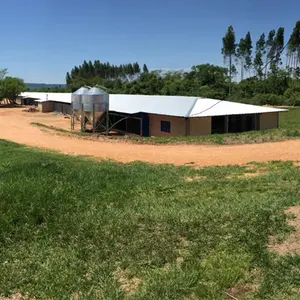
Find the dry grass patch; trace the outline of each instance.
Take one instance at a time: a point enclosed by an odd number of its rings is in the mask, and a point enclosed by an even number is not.
[[[235,178],[249,178],[261,176],[267,174],[269,171],[266,165],[264,164],[247,164],[245,170],[246,172],[242,174],[240,174]]]
[[[248,274],[248,282],[240,283],[242,282],[237,283],[227,290],[225,293],[228,299],[243,299],[247,294],[254,293],[258,290],[261,273],[260,269],[254,268],[256,269],[251,270],[250,274]]]
[[[180,243],[180,247],[178,251],[179,256],[176,258],[176,262],[177,266],[181,266],[184,261],[184,259],[189,253],[188,246],[189,248],[189,242],[186,237],[182,237],[179,239]]]
[[[264,172],[259,170],[255,172],[248,172],[241,174],[234,175],[228,176],[226,176],[226,179],[234,179],[238,178],[236,179],[250,178],[257,177],[267,174],[267,172]]]
[[[138,289],[141,282],[141,281],[139,278],[135,277],[130,277],[129,273],[125,270],[123,270],[120,268],[118,268],[114,273],[115,278],[118,282],[120,284],[120,288],[127,294],[129,295],[132,294]]]
[[[267,172],[259,170],[260,171],[245,173],[237,177],[240,178],[248,178],[261,176],[266,174]]]
[[[294,167],[300,167],[300,161],[294,161],[293,164]]]
[[[251,292],[255,292],[257,289],[257,285],[248,283],[243,284],[239,283],[229,289],[224,293],[226,294],[228,299],[233,299],[235,300],[240,298],[241,297],[246,296],[244,295]]]
[[[176,257],[175,264],[177,267],[181,267],[184,262],[185,258],[188,256],[189,252],[188,248],[189,246],[189,242],[186,237],[180,237],[179,240],[179,246],[177,250],[178,256]],[[166,263],[162,268],[163,271],[169,271],[174,265],[174,263]]]
[[[289,217],[288,220],[288,225],[294,228],[294,232],[291,233],[286,240],[281,243],[279,243],[277,239],[274,237],[270,237],[269,245],[269,249],[281,255],[288,254],[299,254],[300,252],[300,206],[293,206],[286,210],[285,209],[285,214]],[[294,216],[294,218],[291,217]]]
[[[194,294],[196,293],[192,293],[187,296],[184,296],[183,300],[197,300],[201,299]]]
[[[203,180],[207,178],[206,176],[196,176],[192,177],[185,177],[185,181],[187,182],[191,182]]]
[[[37,298],[31,298],[27,295],[23,296],[21,293],[17,292],[18,293],[15,293],[10,296],[6,297],[0,296],[0,300],[34,300]]]

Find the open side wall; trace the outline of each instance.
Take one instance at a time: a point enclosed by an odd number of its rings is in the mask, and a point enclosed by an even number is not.
[[[71,115],[72,113],[72,108],[70,104],[68,104],[60,102],[54,102],[54,111],[60,113],[67,114]]]
[[[32,98],[27,98],[17,97],[15,101],[17,103],[15,104],[22,105],[35,105],[37,104],[36,99]]]
[[[111,127],[112,125],[112,130],[118,130],[125,133],[141,135],[143,134],[142,123],[142,114],[138,113],[133,115],[125,114],[118,112],[111,111],[109,115],[110,125]]]

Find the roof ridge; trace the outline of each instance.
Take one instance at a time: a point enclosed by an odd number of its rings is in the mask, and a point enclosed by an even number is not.
[[[200,98],[196,98],[193,103],[192,105],[185,116],[186,117],[190,117],[190,114],[194,108],[196,104],[199,99]]]
[[[215,103],[209,107],[203,110],[198,113],[194,114],[195,115],[201,115],[202,113],[207,111],[214,107],[223,101],[224,100],[211,99],[217,101],[217,103]],[[189,115],[189,117],[193,116],[194,115]],[[197,100],[198,102],[198,99]]]

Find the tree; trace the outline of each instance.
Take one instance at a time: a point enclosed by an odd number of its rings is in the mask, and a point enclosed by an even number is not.
[[[134,75],[135,74],[139,74],[140,72],[140,67],[138,63],[137,62],[133,64]]]
[[[18,95],[19,95],[26,90],[26,85],[25,85],[23,80],[19,78],[13,77],[6,77],[2,80],[0,80],[0,99],[7,99],[11,104],[15,103],[15,101]]]
[[[83,62],[83,64],[80,69],[80,73],[83,78],[88,78],[89,74],[89,65],[86,60]]]
[[[69,73],[70,72],[67,72],[66,77],[66,84],[69,86],[71,82],[71,77]]]
[[[275,47],[276,49],[275,40],[275,36],[276,32],[275,30],[271,30],[268,35],[268,38],[266,42],[266,54],[265,71],[265,78],[266,78],[268,70],[268,66],[275,58]]]
[[[263,59],[266,53],[266,47],[265,34],[263,33],[258,40],[256,44],[256,52],[255,57],[253,63],[254,68],[256,72],[256,74],[261,80],[263,76],[263,63],[264,65]]]
[[[245,79],[244,78],[245,59],[246,57],[246,46],[245,39],[243,38],[241,38],[239,43],[237,47],[237,54],[236,52],[237,57],[240,61],[241,73],[241,80]]]
[[[252,65],[252,41],[250,32],[248,32],[245,37],[246,38],[241,38],[239,43],[237,47],[237,54],[236,52],[237,57],[240,61],[241,73],[241,80],[245,79],[244,78],[244,70],[249,71]]]
[[[148,68],[146,64],[144,64],[143,67],[143,73],[149,73],[149,72]]]
[[[235,41],[236,41],[235,37],[235,33],[232,26],[229,26],[227,31],[225,35],[222,40],[223,42],[222,55],[223,53],[224,60],[228,62],[229,66],[229,94],[230,96],[231,88],[232,76],[232,72],[233,68],[231,67],[235,64],[233,64],[233,60],[236,54],[236,45]]]
[[[201,65],[193,66],[192,68],[192,72],[191,72],[185,76],[187,76],[191,79],[197,79],[199,85],[204,86],[218,86],[223,85],[226,81],[226,79],[228,72],[227,68],[220,67],[209,64],[203,64]]]
[[[281,65],[282,65],[281,55],[284,48],[284,28],[282,27],[280,27],[277,31],[276,35],[273,42],[273,54],[272,52],[273,57],[271,61],[270,62],[270,69],[272,74],[274,75],[278,73]]]
[[[248,32],[245,37],[244,41],[245,45],[245,70],[250,72],[250,70],[252,66],[252,48],[253,48],[252,44],[252,40],[250,32]]]
[[[256,74],[261,80],[263,76],[263,69],[262,71],[263,64],[262,53],[260,52],[256,52],[256,53],[253,63]]]
[[[94,65],[91,60],[90,60],[88,64],[88,77],[91,78],[95,76],[95,70]]]
[[[7,74],[8,73],[6,68],[4,69],[0,69],[0,80],[3,80]]]
[[[130,64],[132,63],[128,64],[128,73],[130,76],[134,75],[134,69],[132,64]]]
[[[287,57],[287,65],[291,72],[294,77],[299,73],[300,63],[300,21],[298,21],[295,26],[289,40],[288,46]]]
[[[101,64],[99,60],[95,60],[94,63],[95,74],[96,76],[100,76],[101,74]]]

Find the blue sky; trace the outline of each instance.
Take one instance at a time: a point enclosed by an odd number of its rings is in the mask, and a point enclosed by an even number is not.
[[[72,66],[81,64],[85,60],[93,60],[97,59],[116,64],[133,62],[146,63],[150,69],[179,69],[202,63],[223,64],[221,52],[222,38],[228,26],[233,24],[238,41],[249,30],[254,40],[262,33],[281,26],[285,27],[287,39],[300,15],[300,0],[280,0],[188,0],[182,1],[172,0],[101,0],[16,0],[14,1],[2,1],[1,6],[2,25],[0,29],[1,44],[0,51],[0,68],[8,68],[9,75],[23,78],[26,82],[49,83],[64,83],[66,72],[71,70]]]

